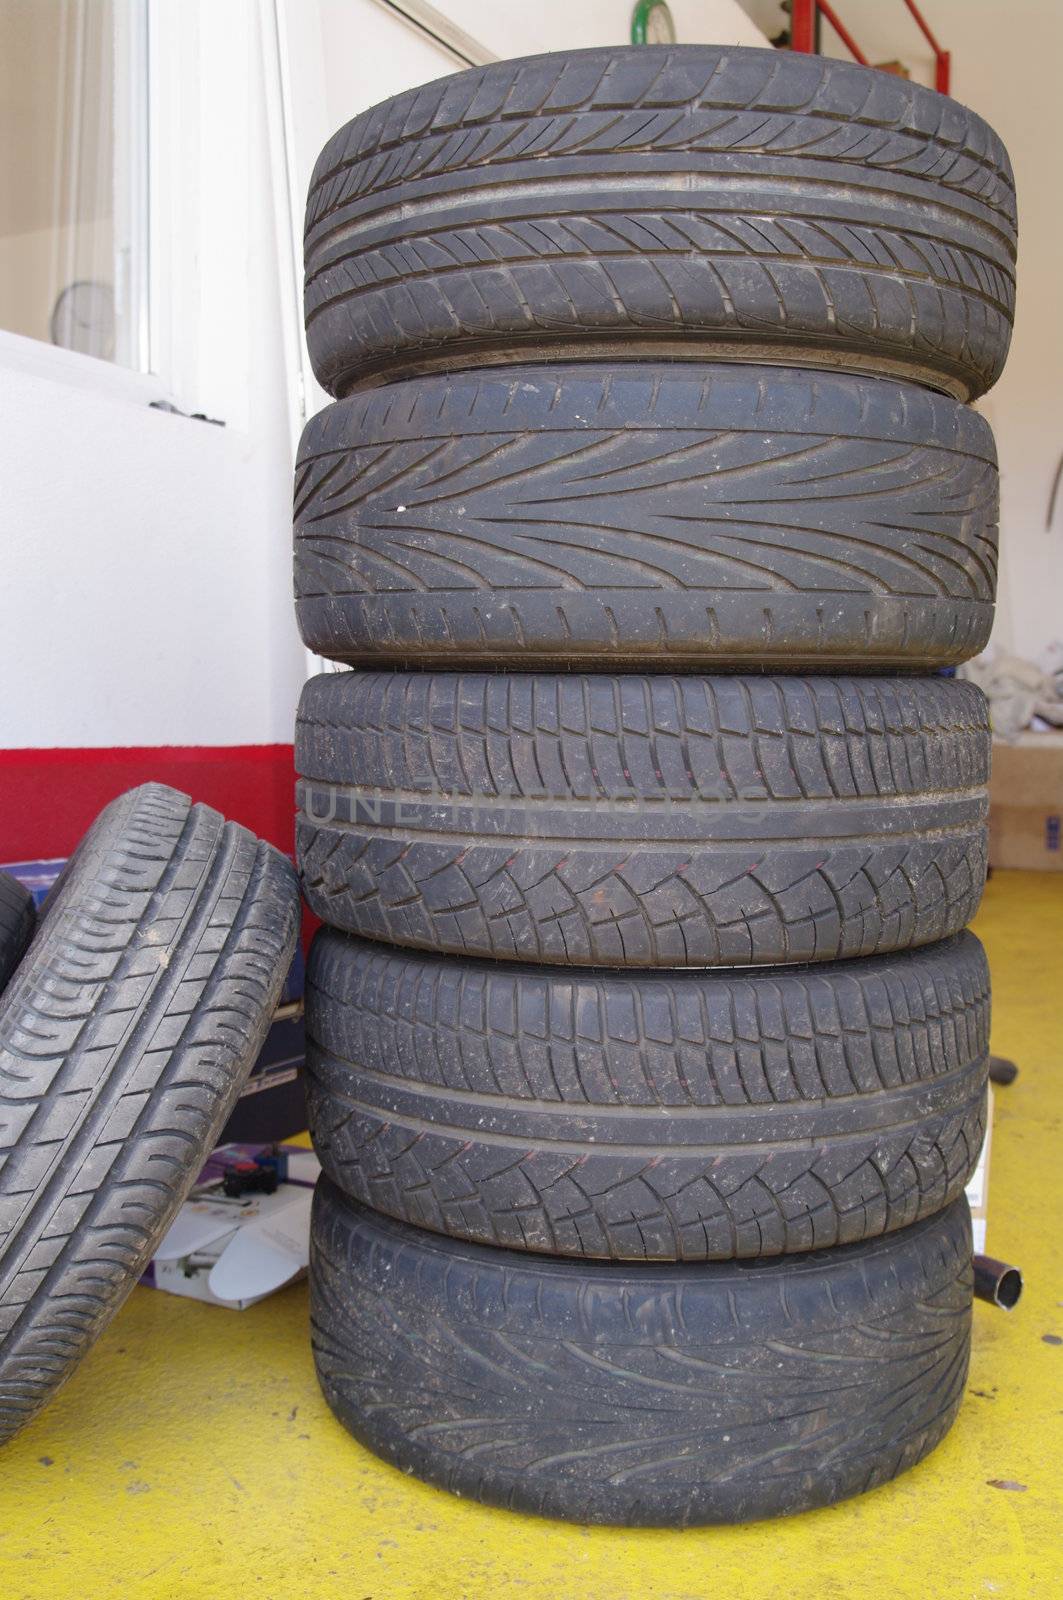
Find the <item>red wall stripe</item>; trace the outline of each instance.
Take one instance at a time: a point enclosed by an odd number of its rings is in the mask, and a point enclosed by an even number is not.
[[[166,783],[213,807],[291,855],[294,842],[294,768],[292,744],[215,747],[59,748],[0,751],[0,863],[68,856],[100,810],[121,792],[149,780]]]

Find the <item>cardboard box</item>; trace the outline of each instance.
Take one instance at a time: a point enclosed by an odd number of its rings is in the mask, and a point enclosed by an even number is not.
[[[989,858],[990,867],[1063,872],[1063,733],[1046,733],[1024,733],[1015,744],[993,743],[989,827],[990,831]]]

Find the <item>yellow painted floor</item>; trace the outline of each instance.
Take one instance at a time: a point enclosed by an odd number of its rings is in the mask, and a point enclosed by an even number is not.
[[[853,1502],[779,1522],[680,1533],[581,1528],[485,1509],[418,1484],[373,1458],[342,1431],[318,1396],[308,1348],[305,1286],[298,1286],[240,1315],[140,1288],[52,1407],[0,1455],[0,1600],[230,1600],[512,1600],[701,1600],[1056,1600],[1063,1592],[1063,1344],[1045,1340],[1063,1337],[1063,1185],[1060,1181],[1063,1083],[1063,875],[995,874],[976,925],[991,954],[995,988],[994,1049],[1019,1061],[1019,1081],[996,1094],[988,1249],[1024,1269],[1026,1294],[1011,1316],[976,1303],[974,1355],[968,1394],[955,1429],[932,1457],[896,1482]],[[1024,1486],[1000,1490],[991,1479]]]

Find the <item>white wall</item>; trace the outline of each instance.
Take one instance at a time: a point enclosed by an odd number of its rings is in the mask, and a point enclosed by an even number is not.
[[[613,44],[628,44],[634,0],[522,0],[435,0],[435,5],[466,32],[500,57]],[[679,42],[763,46],[767,40],[735,0],[668,0]]]
[[[151,409],[144,395],[59,381],[8,366],[0,393],[0,422],[10,463],[2,515],[5,622],[0,635],[0,742],[7,748],[53,746],[218,745],[289,742],[302,654],[291,616],[287,473],[264,452],[284,449],[283,437],[267,447],[268,434],[218,428]]]
[[[259,744],[289,742],[306,660],[294,623],[291,593],[291,374],[286,365],[272,165],[256,0],[195,8],[203,26],[195,26],[187,0],[163,0],[156,13],[168,59],[153,114],[157,130],[169,129],[155,184],[153,376],[139,375],[0,333],[0,430],[4,439],[4,493],[0,508],[0,570],[7,603],[0,641],[0,747]],[[224,420],[220,428],[150,408],[159,397]]]

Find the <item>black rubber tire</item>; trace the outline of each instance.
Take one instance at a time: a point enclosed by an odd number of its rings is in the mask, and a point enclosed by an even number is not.
[[[15,971],[30,941],[36,921],[36,913],[32,896],[16,878],[5,872],[0,872],[0,992],[5,988]]]
[[[296,476],[295,580],[299,626],[310,649],[348,663],[459,666],[814,669],[924,668],[963,661],[985,648],[993,617],[999,484],[992,432],[984,418],[944,396],[888,380],[778,367],[650,365],[533,367],[414,380],[328,407],[308,422]]]
[[[443,1239],[364,1210],[322,1179],[314,1203],[310,1268],[312,1339],[319,1380],[334,1414],[363,1444],[405,1471],[476,1500],[575,1521],[668,1526],[741,1521],[811,1509],[872,1488],[921,1460],[945,1435],[961,1403],[969,1356],[972,1297],[971,1233],[966,1199],[890,1238],[769,1262],[634,1267],[550,1260]]]
[[[312,175],[306,217],[306,328],[313,370],[332,394],[426,370],[535,359],[747,358],[891,373],[973,399],[993,385],[1005,360],[1013,317],[1016,233],[1014,183],[1006,150],[991,129],[967,108],[911,82],[833,59],[778,51],[687,45],[673,48],[598,48],[493,63],[399,95],[357,117],[328,141]]]
[[[919,951],[778,973],[572,973],[393,951],[321,929],[312,945],[306,988],[308,1111],[315,1150],[328,1176],[361,1203],[410,1223],[478,1243],[563,1255],[622,1260],[719,1260],[777,1255],[858,1242],[911,1224],[951,1204],[969,1180],[985,1135],[990,979],[984,950],[971,933]]]
[[[833,960],[926,944],[961,930],[977,908],[985,879],[990,736],[985,698],[973,684],[939,678],[631,677],[353,672],[320,675],[304,688],[296,731],[298,784],[297,857],[306,899],[324,922],[373,939],[452,953],[552,963],[633,967],[737,966]]]
[[[47,1403],[123,1303],[197,1175],[262,1044],[292,955],[300,920],[295,875],[284,857],[214,811],[165,786],[149,784],[123,795],[103,811],[72,857],[51,895],[35,941],[0,1003],[0,1441],[9,1438]]]

